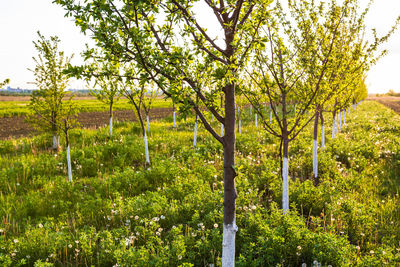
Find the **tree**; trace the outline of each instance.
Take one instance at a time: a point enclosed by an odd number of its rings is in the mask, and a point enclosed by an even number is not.
[[[76,117],[77,111],[76,106],[73,101],[74,94],[68,94],[66,90],[68,83],[68,78],[64,71],[67,67],[71,58],[64,57],[64,53],[58,51],[58,44],[60,41],[57,36],[50,37],[50,40],[46,40],[38,31],[39,39],[34,44],[39,53],[38,58],[33,58],[36,63],[35,69],[33,71],[35,75],[35,84],[39,89],[32,93],[31,101],[29,106],[32,111],[29,119],[37,129],[44,131],[50,131],[53,135],[53,148],[58,149],[59,143],[57,137],[61,131],[64,135],[66,140],[67,154],[68,178],[72,183],[72,173],[70,151],[69,130],[77,125]]]
[[[119,81],[119,63],[111,62],[95,62],[95,67],[98,72],[97,74],[87,75],[86,77],[95,76],[95,82],[94,86],[98,85],[102,89],[98,90],[91,90],[91,94],[95,96],[98,100],[109,106],[109,117],[110,137],[112,137],[113,127],[113,108],[114,104],[118,101],[122,94]]]
[[[67,67],[72,57],[65,57],[63,52],[58,50],[59,38],[55,36],[50,37],[50,40],[46,40],[38,31],[39,41],[33,42],[39,54],[36,59],[34,56],[33,59],[36,64],[35,69],[31,70],[35,76],[35,80],[34,84],[40,89],[32,92],[30,107],[33,112],[28,118],[35,128],[44,132],[50,132],[53,136],[53,149],[57,150],[59,146],[59,137],[61,123],[66,111],[63,108],[63,99],[67,98],[67,93],[66,89],[69,78],[63,72]],[[67,101],[72,101],[71,95]]]
[[[222,266],[233,266],[235,252],[234,245],[237,228],[235,221],[235,201],[236,197],[235,178],[237,174],[235,170],[235,94],[238,74],[257,43],[261,41],[258,36],[260,27],[266,22],[269,0],[256,0],[251,2],[240,0],[222,0],[218,3],[208,0],[202,2],[214,17],[221,29],[218,42],[202,25],[195,13],[197,1],[186,0],[182,1],[173,0],[159,1],[108,1],[98,0],[92,1],[55,0],[66,9],[67,16],[74,16],[76,23],[85,32],[92,32],[97,45],[110,54],[120,55],[124,61],[135,62],[144,80],[153,80],[165,95],[181,106],[180,110],[189,110],[193,108],[206,129],[223,146],[224,154],[224,212],[222,262]],[[204,105],[224,127],[224,136],[219,135],[195,103],[198,96],[200,105]],[[216,99],[223,93],[225,115],[221,114]],[[211,91],[203,91],[203,85],[211,82],[212,86]]]
[[[8,84],[10,81],[9,79],[6,79],[2,82],[0,82],[0,87],[2,87]]]
[[[314,118],[314,114],[309,115],[307,110],[312,110],[312,105],[321,89],[323,78],[329,66],[329,59],[332,53],[334,44],[338,36],[337,28],[343,18],[343,12],[334,14],[332,5],[327,11],[323,4],[317,5],[313,1],[307,2],[303,0],[299,6],[289,1],[290,16],[286,15],[281,5],[277,4],[276,15],[264,30],[266,39],[270,42],[265,46],[261,46],[255,51],[253,65],[245,71],[251,80],[243,89],[243,93],[260,116],[264,130],[281,139],[280,152],[283,184],[282,189],[282,206],[285,213],[289,208],[289,143],[295,139],[298,135]],[[265,102],[269,102],[274,118],[272,122],[268,119],[264,108]],[[325,24],[321,21],[331,13],[333,17]],[[296,111],[293,115],[291,106],[296,102]]]

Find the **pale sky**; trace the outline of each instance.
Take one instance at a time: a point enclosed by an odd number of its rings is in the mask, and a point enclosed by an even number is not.
[[[34,75],[26,68],[34,68],[32,57],[38,55],[31,41],[36,40],[38,29],[46,37],[53,35],[59,36],[61,40],[60,48],[68,55],[75,54],[72,64],[81,64],[80,52],[85,48],[85,43],[90,42],[90,38],[83,35],[70,18],[64,18],[64,12],[62,8],[54,4],[49,0],[0,0],[0,81],[10,77],[10,87],[35,88],[30,82],[34,81]],[[392,89],[400,93],[400,31],[397,31],[384,47],[389,50],[388,55],[372,68],[368,76],[367,83],[370,93],[382,93]],[[377,0],[368,16],[367,23],[368,28],[375,28],[382,34],[388,30],[400,14],[400,0]],[[71,88],[82,88],[84,83],[79,81],[72,81]],[[359,0],[366,4],[369,0]]]

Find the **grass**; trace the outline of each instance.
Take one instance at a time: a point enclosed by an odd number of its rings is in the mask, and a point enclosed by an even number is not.
[[[30,102],[28,101],[0,101],[0,117],[4,117],[21,116],[31,113],[28,106]],[[79,112],[109,111],[109,106],[95,99],[91,100],[79,100],[75,100],[78,107]],[[151,106],[154,108],[163,108],[172,107],[172,102],[169,100],[165,100],[161,98],[156,98]],[[114,110],[131,110],[133,107],[128,101],[127,99],[121,99],[113,106]]]
[[[106,127],[99,130],[74,130],[71,135],[74,183],[67,183],[65,151],[55,154],[47,149],[51,144],[51,137],[44,135],[0,142],[0,265],[5,266],[32,265],[81,266],[203,266],[212,263],[219,267],[221,254],[223,205],[222,148],[203,128],[199,129],[198,148],[192,148],[193,118],[178,122],[178,128],[173,130],[171,118],[151,123],[149,139],[151,166],[144,165],[144,148],[139,126],[131,123],[116,123],[112,140],[108,137]],[[242,134],[237,134],[237,211],[236,266],[298,266],[305,262],[309,266],[318,261],[324,266],[396,266],[400,264],[400,202],[399,198],[400,118],[394,112],[375,102],[364,102],[347,117],[347,124],[335,140],[331,140],[330,129],[326,132],[327,148],[319,151],[319,169],[322,182],[316,187],[312,180],[312,131],[310,125],[290,147],[290,190],[291,212],[284,216],[281,211],[281,179],[279,173],[278,141],[254,126],[251,115],[247,114],[243,123]],[[220,129],[215,121],[214,128]],[[327,125],[332,122],[327,117]]]

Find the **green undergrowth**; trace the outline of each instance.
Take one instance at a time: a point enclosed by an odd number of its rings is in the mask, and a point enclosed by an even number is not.
[[[108,138],[108,128],[96,130],[75,130],[71,132],[71,152],[74,183],[67,183],[65,153],[63,148],[57,154],[48,149],[51,145],[51,137],[44,135],[0,142],[0,266],[206,266],[210,263],[220,267],[222,235],[223,201],[223,153],[221,145],[200,126],[197,148],[193,148],[193,118],[177,123],[177,128],[173,129],[171,118],[152,123],[149,135],[150,165],[144,165],[144,147],[139,125],[131,123],[115,123],[113,139]],[[399,151],[400,117],[376,102],[364,102],[347,116],[347,123],[335,139],[331,141],[330,120],[327,113],[327,148],[319,150],[320,184],[315,186],[312,177],[312,131],[311,126],[290,146],[290,213],[283,215],[281,208],[281,186],[279,155],[279,141],[255,127],[250,114],[244,116],[242,133],[237,135],[237,207],[236,266],[301,266],[304,262],[310,267],[316,260],[324,266],[400,266],[400,206],[399,200],[400,176]],[[213,126],[219,131],[219,125],[213,121]]]

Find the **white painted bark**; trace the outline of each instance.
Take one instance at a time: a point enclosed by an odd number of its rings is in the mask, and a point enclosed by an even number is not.
[[[252,115],[252,105],[250,105],[250,115]]]
[[[173,111],[173,126],[175,129],[176,125],[176,118],[175,111]]]
[[[341,131],[342,125],[342,111],[340,111],[339,116],[339,131]]]
[[[58,136],[54,135],[53,136],[53,149],[57,149],[58,147],[59,141]]]
[[[335,126],[336,121],[335,123],[335,118],[333,118],[332,125],[332,139],[336,138],[335,137],[336,125]]]
[[[221,124],[221,136],[223,136],[224,132],[224,127],[222,123]]]
[[[321,124],[321,147],[324,148],[325,148],[325,137],[324,124]]]
[[[270,112],[270,125],[272,122],[272,109]]]
[[[318,177],[318,154],[317,156],[318,150],[318,141],[315,139],[313,139],[313,169],[314,177]]]
[[[110,117],[110,137],[112,137],[113,129],[113,117]]]
[[[222,255],[222,266],[225,267],[233,267],[235,264],[235,236],[238,229],[234,219],[233,224],[223,224],[223,234]]]
[[[145,131],[144,136],[145,152],[146,163],[148,164],[150,163],[149,159],[149,155],[148,142],[147,135]]]
[[[257,114],[255,114],[255,127],[258,127],[258,121]]]
[[[283,212],[286,213],[289,209],[289,178],[288,174],[289,164],[288,158],[284,157],[283,160],[282,177],[283,177],[282,196],[282,202]]]
[[[150,116],[146,115],[147,127],[147,131],[150,132],[149,123],[149,117]]]
[[[239,123],[238,128],[240,134],[241,132],[241,120],[239,120]]]
[[[197,143],[197,120],[196,118],[194,129],[194,133],[193,146],[196,147]]]
[[[344,109],[343,112],[343,123],[345,126],[346,122],[346,109]]]
[[[211,122],[212,121],[213,123],[214,119],[214,115],[212,114]]]
[[[71,162],[70,151],[70,147],[68,144],[67,149],[67,164],[68,174],[68,178],[69,182],[72,182],[72,171]]]

